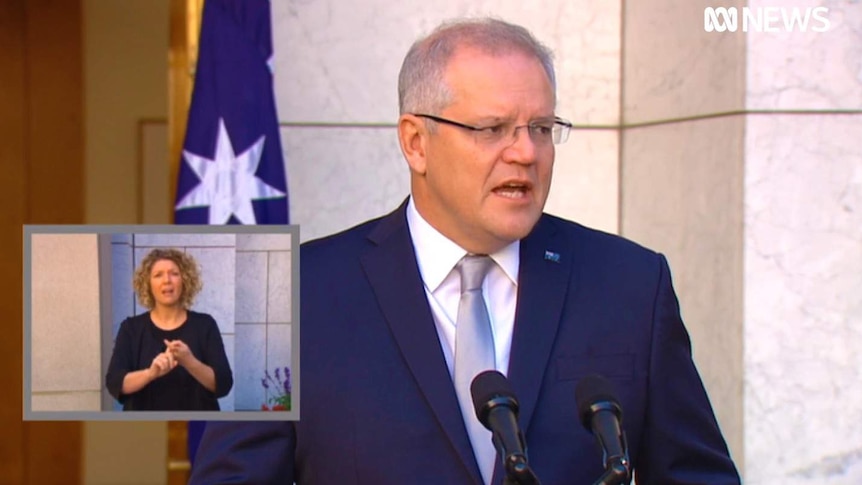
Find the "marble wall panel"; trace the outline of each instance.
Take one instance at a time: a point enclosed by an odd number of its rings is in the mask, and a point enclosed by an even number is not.
[[[409,174],[407,165],[401,153],[394,128],[291,128],[282,128],[281,133],[289,174],[291,223],[300,225],[300,238],[305,241],[343,230],[373,217],[378,217],[395,209],[409,195]]]
[[[292,324],[277,323],[267,325],[267,346],[266,353],[267,367],[277,383],[278,389],[274,385],[270,390],[270,396],[282,396],[288,391],[288,385],[286,385],[288,375],[290,376],[289,385],[289,389],[291,393],[291,405],[294,406],[298,404],[293,387],[297,382],[296,377],[295,368],[291,374],[292,367],[291,363],[292,351],[291,345],[292,339],[291,330]],[[278,374],[276,378],[276,369],[278,369]],[[285,369],[287,369],[288,374],[285,374]]]
[[[404,56],[415,39],[428,33],[443,20],[464,16],[493,16],[521,24],[534,32],[539,39],[556,51],[559,106],[561,111],[579,124],[615,124],[619,116],[619,69],[621,2],[591,2],[584,0],[550,3],[504,0],[468,2],[451,0],[430,3],[416,0],[394,3],[383,0],[365,0],[357,3],[301,1],[273,2],[275,86],[280,120],[290,122],[373,123],[394,123],[397,118],[397,76]]]
[[[291,324],[276,323],[278,324],[267,324],[267,344],[266,353],[267,367],[271,372],[277,367],[282,368],[291,366],[291,343],[292,339],[291,332]]]
[[[714,119],[683,122],[626,130],[623,135],[622,186],[622,235],[667,255],[680,302],[682,315],[692,339],[693,354],[732,454],[738,465],[743,467],[742,400],[743,359],[742,320],[743,137],[744,119],[741,115]]]
[[[619,229],[618,215],[619,211],[619,130],[574,130],[566,143],[557,146],[556,157],[551,188],[545,211],[606,232],[617,233]]]
[[[131,246],[127,244],[111,244],[111,280],[112,287],[111,294],[112,302],[111,306],[112,312],[111,321],[112,329],[115,336],[122,321],[135,314],[136,295],[134,291],[132,281],[135,268],[133,264],[133,254]]]
[[[264,389],[261,383],[266,367],[266,324],[238,324],[236,328],[235,341],[234,380],[235,410],[260,410],[261,406],[265,401]]]
[[[130,278],[134,278],[134,273],[139,267],[145,257],[152,249],[148,247],[144,248],[139,248],[133,245],[133,272],[130,276]],[[147,307],[142,306],[136,294],[134,301],[134,314],[138,314],[149,311]],[[119,326],[115,329],[118,330]]]
[[[236,316],[236,257],[234,248],[187,248],[187,253],[193,256],[201,267],[201,278],[203,282],[203,287],[196,299],[191,309],[212,315],[218,324],[222,333],[234,333],[234,324]]]
[[[689,0],[624,1],[623,94],[623,124],[629,124],[672,119],[741,110],[745,107],[745,36],[742,32],[706,33],[704,27],[704,2],[693,2]],[[727,0],[719,3],[724,7],[743,6],[746,2],[742,0]]]
[[[745,186],[745,401],[747,484],[828,485],[862,483],[862,391],[858,384],[862,378],[862,258],[862,156],[859,149],[862,136],[862,115],[750,116],[747,122]]]
[[[784,0],[777,14],[793,15],[794,8],[803,20],[806,14],[815,16],[814,7],[827,9],[816,14],[828,20],[828,31],[817,32],[826,26],[815,17],[810,16],[804,30],[801,22],[795,24],[790,32],[785,31],[783,20],[774,24],[777,32],[750,32],[747,37],[747,87],[746,100],[747,108],[753,110],[862,110],[862,8],[857,1],[839,0]],[[768,0],[749,0],[749,8],[755,11],[776,6],[776,2]]]
[[[234,380],[237,380],[236,365],[236,355],[235,344],[236,340],[235,335],[223,335],[222,337],[226,355],[232,371]],[[235,409],[236,392],[237,388],[235,381],[233,386],[228,394],[218,400],[221,411],[234,411]]]
[[[272,251],[268,253],[267,288],[267,323],[287,323],[292,321],[292,289],[291,270],[292,264],[290,251]]]
[[[252,234],[237,234],[236,246],[238,251],[264,251],[268,250],[287,251],[291,249],[291,235],[286,233],[276,233],[272,234],[262,233],[254,233]]]
[[[231,247],[236,245],[236,234],[134,234],[134,246],[139,247]]]
[[[238,251],[236,255],[236,321],[246,323],[262,323],[266,321],[267,288],[267,253],[256,251],[252,252]]]

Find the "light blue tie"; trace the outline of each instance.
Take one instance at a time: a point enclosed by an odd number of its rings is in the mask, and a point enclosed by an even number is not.
[[[482,371],[495,369],[495,351],[490,320],[482,293],[482,283],[493,262],[490,257],[482,255],[467,255],[456,266],[461,278],[461,293],[456,324],[454,377],[455,387],[464,420],[478,465],[485,483],[490,485],[496,458],[496,450],[492,442],[491,433],[479,421],[475,414],[470,391],[470,386],[473,378]]]

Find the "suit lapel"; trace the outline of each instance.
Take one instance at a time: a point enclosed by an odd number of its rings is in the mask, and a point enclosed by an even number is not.
[[[518,297],[508,377],[520,403],[519,425],[526,434],[534,411],[557,333],[567,292],[574,290],[575,281],[571,278],[575,254],[571,242],[562,231],[558,231],[551,217],[543,215],[534,230],[521,242]]]
[[[481,483],[481,478],[463,422],[451,378],[448,372],[431,311],[423,287],[406,221],[406,202],[393,213],[383,218],[367,237],[376,245],[361,257],[361,262],[394,338],[403,357],[442,429],[476,483]]]

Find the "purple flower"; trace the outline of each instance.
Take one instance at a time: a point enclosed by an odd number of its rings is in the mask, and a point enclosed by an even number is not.
[[[281,396],[282,392],[284,396],[289,396],[292,391],[291,375],[289,367],[286,366],[282,369],[284,370],[283,381],[281,372],[282,368],[279,367],[275,368],[274,374],[276,378],[274,379],[265,368],[265,377],[261,379],[262,386],[269,391],[272,387],[272,390]]]
[[[264,410],[283,411],[291,409],[291,394],[292,388],[290,371],[289,367],[285,366],[283,376],[281,367],[274,368],[275,380],[266,368],[264,372],[265,377],[261,379],[261,383],[265,390],[264,395],[265,401],[260,409]]]
[[[291,378],[290,369],[287,367],[284,368],[285,372],[285,379],[284,386],[286,394],[290,394],[292,389]]]

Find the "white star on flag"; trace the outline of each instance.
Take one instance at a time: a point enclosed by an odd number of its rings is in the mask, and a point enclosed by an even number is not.
[[[194,207],[209,207],[209,224],[225,224],[233,214],[242,224],[257,224],[252,204],[252,200],[282,197],[286,194],[268,184],[255,175],[262,156],[265,139],[263,135],[242,153],[236,156],[223,120],[219,118],[219,128],[214,159],[210,159],[184,150],[183,155],[190,168],[196,173],[201,182],[190,191],[176,206],[176,210]]]

